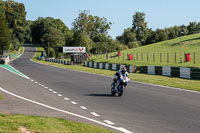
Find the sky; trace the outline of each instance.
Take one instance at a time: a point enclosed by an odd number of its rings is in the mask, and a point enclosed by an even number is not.
[[[102,17],[106,18],[108,22],[112,22],[113,23],[110,30],[108,32],[110,36],[114,39],[119,35],[123,33],[124,29],[128,28],[132,26],[133,16],[136,12],[145,12],[145,21],[147,22],[148,28],[152,28],[154,31],[158,28],[162,29],[170,27],[177,25],[178,26],[183,25],[187,25],[191,22],[200,22],[200,0],[13,0],[24,4],[26,9],[27,15],[27,20],[35,20],[39,17],[52,17],[56,19],[61,19],[65,23],[68,28],[72,29],[72,24],[77,17],[81,11],[86,10],[90,11],[90,15]]]

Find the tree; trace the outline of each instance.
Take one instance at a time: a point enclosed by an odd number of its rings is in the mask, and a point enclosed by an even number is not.
[[[11,40],[11,36],[10,31],[6,22],[6,19],[4,11],[1,5],[1,2],[0,4],[0,54],[1,56],[4,52],[5,51],[9,50]]]
[[[72,33],[68,28],[60,19],[55,19],[50,17],[42,18],[44,17],[39,17],[37,20],[32,22],[31,29],[31,33],[33,42],[35,42],[40,43],[41,41],[42,36],[48,32],[48,28],[51,27],[56,29],[59,30],[60,34],[61,32],[63,37],[64,36],[65,45],[66,44],[70,43],[71,40],[73,35],[73,31]]]
[[[145,13],[141,12],[136,12],[134,16],[133,14],[133,19],[132,30],[135,34],[136,32],[136,37],[138,41],[139,41],[144,45],[148,36],[148,30],[147,23],[145,21]]]
[[[9,29],[11,30],[12,38],[13,49],[18,49],[21,44],[24,43],[25,39],[25,37],[26,31],[24,27],[25,27],[26,23],[26,15],[25,8],[24,4],[15,2],[12,0],[8,0],[4,2],[2,6],[5,12],[6,20],[8,24]]]
[[[107,22],[107,19],[103,17],[104,18],[101,18],[97,16],[93,16],[89,14],[89,11],[83,10],[85,11],[81,11],[78,17],[79,18],[76,18],[72,24],[72,29],[74,32],[73,40],[74,38],[74,40],[71,45],[86,46],[88,50],[96,51],[96,53],[98,48],[100,51],[100,47],[102,47],[102,44],[107,44],[106,42],[109,37],[107,34],[107,32],[110,28],[111,22]],[[103,38],[105,39],[102,39]],[[84,44],[85,43],[87,44]]]
[[[194,34],[199,32],[196,30],[198,30],[197,25],[198,25],[197,22],[190,22],[187,28],[188,28],[189,34]]]
[[[62,34],[58,29],[51,27],[50,26],[47,30],[47,32],[42,36],[41,41],[45,44],[47,48],[46,51],[47,49],[47,53],[48,57],[50,55],[49,52],[50,52],[49,48],[52,48],[56,51],[58,51],[58,48],[64,46],[65,44],[64,40],[64,36]]]

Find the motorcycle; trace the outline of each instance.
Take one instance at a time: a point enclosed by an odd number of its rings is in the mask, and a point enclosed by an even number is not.
[[[126,78],[125,78],[122,76],[119,77],[113,81],[113,83],[111,85],[111,95],[114,96],[115,96],[116,92],[120,98],[121,95],[122,96],[123,93],[125,88]]]

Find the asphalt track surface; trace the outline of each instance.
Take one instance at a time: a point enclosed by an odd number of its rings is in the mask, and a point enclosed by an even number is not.
[[[30,60],[36,52],[35,48],[25,44],[25,53],[19,58],[9,64],[30,78],[30,80],[25,79],[0,68],[0,75],[5,78],[0,78],[0,87],[13,93],[56,108],[68,111],[102,122],[107,123],[103,120],[108,120],[108,124],[118,127],[122,127],[128,131],[135,133],[200,133],[200,93],[173,88],[157,86],[134,82],[130,82],[122,97],[114,97],[110,95],[110,85],[112,81],[112,78],[98,75],[54,67],[35,63]],[[21,113],[35,115],[52,116],[72,120],[96,124],[99,125],[99,124],[67,114],[36,105],[12,96],[3,92],[3,94],[10,100],[4,100],[0,102],[0,111],[15,113]]]

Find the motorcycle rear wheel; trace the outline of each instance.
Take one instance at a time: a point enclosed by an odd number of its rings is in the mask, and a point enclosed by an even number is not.
[[[116,93],[114,89],[112,87],[111,89],[111,94],[113,97]]]

